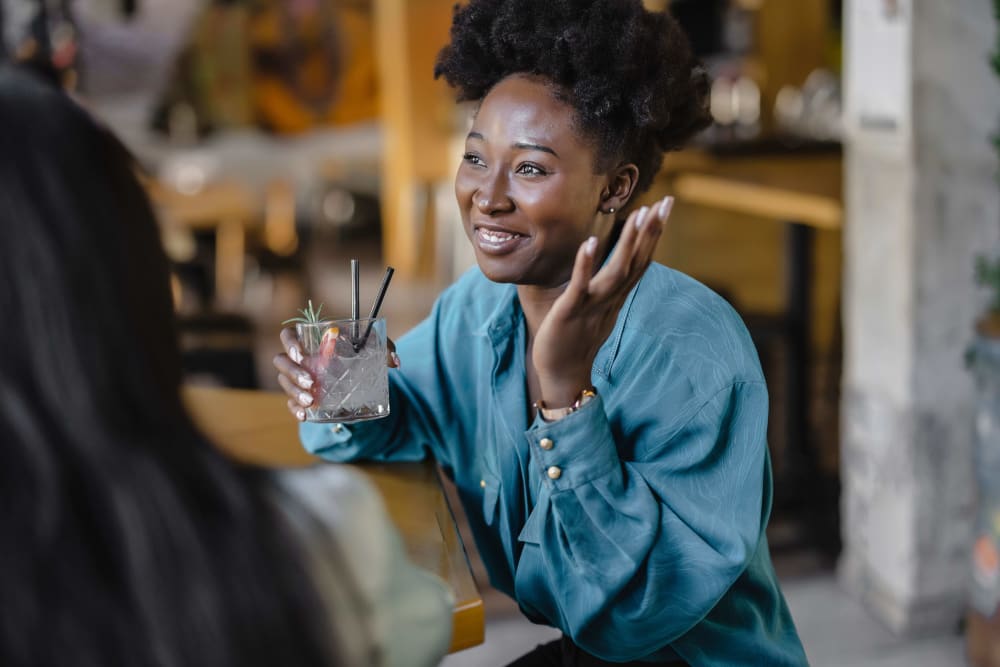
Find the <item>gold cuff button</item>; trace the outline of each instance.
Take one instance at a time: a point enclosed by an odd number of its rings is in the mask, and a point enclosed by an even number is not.
[[[480,483],[481,488],[486,488],[487,485],[485,480],[481,478]]]
[[[550,479],[555,480],[559,478],[562,473],[561,469],[557,466],[550,466],[547,470],[547,475]]]
[[[544,450],[550,450],[554,447],[554,442],[549,438],[542,438],[539,442],[539,446]]]

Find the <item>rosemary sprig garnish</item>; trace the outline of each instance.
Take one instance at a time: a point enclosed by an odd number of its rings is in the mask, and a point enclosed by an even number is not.
[[[316,324],[322,321],[321,316],[323,306],[322,302],[318,309],[314,309],[311,299],[307,302],[307,308],[298,310],[301,315],[281,322],[285,325],[296,323]]]
[[[302,315],[282,321],[282,325],[297,324],[317,324],[323,321],[321,316],[322,312],[323,304],[321,303],[318,308],[314,309],[311,299],[307,301],[307,308],[297,311]],[[311,334],[313,338],[309,343],[308,349],[311,351],[317,350],[320,344],[321,336],[321,332],[317,329],[312,329]]]

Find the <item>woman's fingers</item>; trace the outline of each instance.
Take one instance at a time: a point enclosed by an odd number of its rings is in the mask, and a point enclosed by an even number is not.
[[[287,355],[297,364],[301,364],[303,357],[301,346],[298,338],[295,329],[291,327],[286,327],[281,330],[279,337]]]
[[[311,406],[314,400],[312,395],[308,392],[297,387],[285,376],[279,374],[278,379],[279,384],[289,398],[298,405],[303,408]]]
[[[647,207],[642,207],[631,214],[625,222],[618,241],[610,258],[590,282],[589,290],[591,295],[599,298],[608,296],[614,293],[628,281],[634,261],[639,239],[642,233],[646,228],[646,221],[656,215],[651,215],[651,209]]]
[[[632,214],[626,222],[613,255],[591,282],[590,291],[592,295],[606,297],[629,291],[637,283],[650,263],[657,244],[673,206],[674,197],[666,197],[649,207],[643,207]]]
[[[667,197],[653,205],[646,222],[643,226],[636,244],[635,257],[630,278],[636,281],[640,278],[650,263],[657,244],[662,233],[673,206],[673,197]]]
[[[671,214],[674,203],[674,198],[668,196],[661,201],[656,208],[656,223],[650,225],[648,236],[640,242],[641,248],[638,253],[641,261],[641,265],[643,272],[652,260],[658,241],[664,230]]]
[[[594,260],[598,241],[597,237],[591,236],[581,244],[576,255],[570,281],[565,292],[570,302],[575,304],[580,302],[587,296],[590,282],[593,272]]]
[[[277,354],[273,360],[273,364],[279,373],[279,378],[283,376],[302,389],[311,389],[314,381],[311,375],[301,366],[292,361],[287,354]]]
[[[310,374],[300,365],[303,360],[303,356],[298,338],[294,329],[289,326],[281,330],[279,337],[286,352],[274,357],[273,364],[278,371],[278,383],[289,398],[287,402],[288,409],[297,420],[304,421],[306,417],[305,408],[312,404],[313,398],[309,391],[315,382]]]
[[[661,236],[673,205],[673,197],[667,197],[653,205],[636,243],[634,259],[629,274],[626,279],[621,285],[621,295],[627,294],[640,280],[650,264],[658,242]]]
[[[391,339],[387,339],[387,365],[391,368],[401,368],[401,362],[396,352],[396,347],[394,341]]]
[[[287,404],[289,410],[295,418],[299,421],[305,421],[306,416],[305,411],[297,402],[292,399],[288,399]]]

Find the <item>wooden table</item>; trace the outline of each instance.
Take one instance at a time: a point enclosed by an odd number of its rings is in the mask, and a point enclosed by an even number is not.
[[[840,230],[843,224],[842,159],[839,153],[813,154],[771,154],[716,156],[706,151],[692,150],[669,156],[658,178],[665,181],[664,188],[681,201],[786,223],[785,260],[785,310],[782,318],[786,357],[783,382],[786,405],[784,425],[791,461],[784,475],[789,482],[778,486],[785,489],[794,487],[793,481],[814,479],[818,472],[818,459],[807,443],[810,417],[811,361],[810,353],[813,244],[815,230]]]
[[[401,533],[411,559],[420,566],[440,576],[451,588],[456,598],[451,652],[481,644],[484,638],[484,615],[483,602],[473,578],[466,553],[433,462],[404,464],[359,464],[354,466],[366,475],[381,492],[391,517]],[[299,443],[296,423],[287,410],[285,396],[267,392],[187,387],[185,391],[185,400],[197,423],[225,451],[241,461],[276,468],[301,467],[316,464],[320,460],[305,452]]]

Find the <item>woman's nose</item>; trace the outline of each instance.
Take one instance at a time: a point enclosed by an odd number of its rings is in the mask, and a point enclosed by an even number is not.
[[[474,193],[474,204],[481,213],[488,215],[513,210],[513,202],[509,196],[502,176],[496,175],[487,179]]]
[[[493,214],[512,210],[512,206],[509,199],[488,198],[484,197],[476,201],[477,207],[482,214]]]

